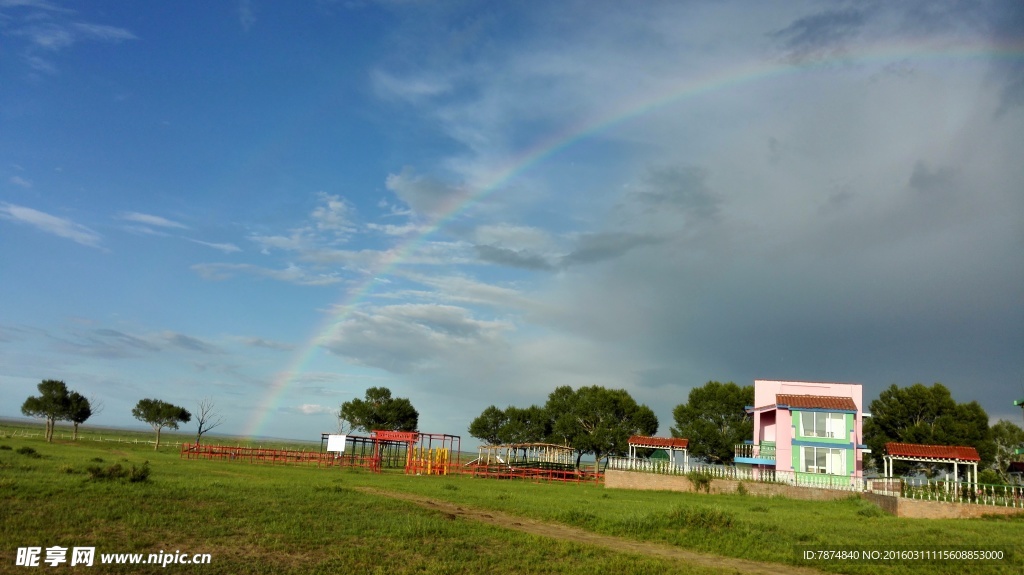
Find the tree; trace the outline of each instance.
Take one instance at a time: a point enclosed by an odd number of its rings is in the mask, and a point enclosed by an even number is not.
[[[77,440],[78,426],[90,418],[93,414],[90,400],[73,390],[69,395],[69,404],[67,413],[67,417],[73,424],[74,429],[73,436],[73,440]]]
[[[184,408],[156,399],[141,399],[132,410],[132,414],[136,419],[150,424],[156,433],[155,451],[159,446],[161,430],[165,427],[171,429],[178,429],[180,423],[188,423],[191,419],[191,413]]]
[[[223,420],[216,408],[215,404],[211,398],[207,397],[199,402],[196,418],[198,425],[196,440],[196,445],[199,445],[201,437],[203,434],[223,424]]]
[[[977,449],[982,460],[982,466],[992,465],[996,450],[988,425],[988,416],[976,401],[960,404],[953,399],[948,388],[940,383],[935,383],[930,387],[917,383],[909,387],[902,388],[894,384],[882,392],[869,406],[870,417],[865,420],[865,441],[877,462],[883,456],[886,442],[898,442],[918,444],[971,446]],[[909,465],[897,461],[896,473],[902,473],[908,469]],[[923,466],[928,473],[934,470],[933,466]]]
[[[561,441],[577,451],[577,469],[583,454],[593,453],[596,463],[607,455],[627,453],[629,436],[640,434],[650,435],[656,432],[658,427],[657,417],[649,407],[639,404],[624,390],[611,390],[598,386],[582,387],[574,391],[571,387],[563,386],[552,391],[544,408],[551,422],[550,438],[554,441]]]
[[[1007,420],[1000,420],[990,428],[992,439],[996,449],[993,461],[992,469],[999,477],[1002,482],[1009,483],[1009,463],[1016,460],[1016,451],[1024,446],[1024,430],[1015,424]]]
[[[550,434],[552,422],[550,415],[543,407],[534,405],[528,408],[518,408],[510,405],[504,411],[492,405],[487,408],[475,419],[471,423],[469,429],[470,435],[478,438],[491,445],[544,442]]]
[[[55,422],[68,418],[71,405],[70,394],[65,382],[57,380],[44,380],[36,386],[41,395],[28,397],[21,407],[22,412],[25,416],[46,418],[46,424],[45,435],[47,442],[52,442],[52,438]]]
[[[506,422],[501,429],[501,435],[502,443],[508,444],[517,443],[533,443],[546,441],[552,428],[552,419],[549,413],[542,407],[533,405],[527,408],[508,407],[505,411]]]
[[[724,383],[709,381],[704,386],[691,389],[687,403],[678,405],[673,410],[675,426],[670,429],[673,437],[689,439],[690,453],[693,457],[703,458],[714,463],[732,463],[735,453],[735,445],[753,437],[753,419],[744,409],[754,403],[754,386],[739,386],[732,382]]]
[[[481,414],[471,422],[468,430],[470,435],[479,439],[490,445],[499,445],[503,443],[502,438],[502,429],[508,421],[504,411],[491,404]]]
[[[376,430],[405,431],[418,431],[418,412],[407,398],[393,398],[390,389],[383,387],[371,387],[365,391],[365,399],[355,399],[341,404],[339,418],[343,424],[347,422],[351,429],[369,432]]]

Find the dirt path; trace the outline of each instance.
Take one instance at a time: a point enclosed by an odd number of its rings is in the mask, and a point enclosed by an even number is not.
[[[419,495],[362,487],[357,490],[367,493],[408,501],[429,509],[434,509],[451,519],[466,519],[541,536],[597,546],[617,552],[633,553],[688,563],[719,570],[762,575],[820,575],[824,572],[804,567],[755,561],[704,554],[664,544],[632,540],[590,532],[570,526],[511,515],[495,511],[479,509]]]

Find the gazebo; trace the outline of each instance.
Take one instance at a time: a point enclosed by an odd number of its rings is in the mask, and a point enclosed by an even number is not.
[[[894,461],[941,463],[953,464],[954,478],[958,477],[958,467],[961,463],[967,466],[966,483],[978,483],[978,465],[980,457],[975,447],[961,446],[947,446],[912,444],[893,442],[885,443],[886,453],[883,457],[884,471],[884,477],[888,479],[892,477]],[[973,481],[971,479],[971,466],[974,470]]]
[[[687,449],[689,440],[685,438],[668,438],[641,436],[631,436],[628,441],[629,458],[636,459],[636,451],[638,448],[647,449],[663,449],[668,453],[670,463],[674,466],[679,466],[676,460],[675,451],[681,451],[682,455],[682,467],[688,468],[688,460]]]

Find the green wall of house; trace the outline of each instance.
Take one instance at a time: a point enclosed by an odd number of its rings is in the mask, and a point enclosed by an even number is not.
[[[854,428],[854,413],[844,413],[846,436],[841,438],[806,437],[802,435],[801,415],[804,411],[791,411],[794,442],[791,449],[792,468],[798,476],[819,477],[823,474],[817,474],[801,472],[800,457],[803,446],[796,442],[804,441],[813,442],[822,446],[834,446],[845,450],[846,466],[847,473],[843,476],[853,475],[855,468],[855,452],[850,446]]]

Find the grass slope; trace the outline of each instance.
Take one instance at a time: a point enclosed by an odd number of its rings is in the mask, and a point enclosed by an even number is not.
[[[243,463],[179,460],[176,451],[155,452],[150,444],[45,442],[37,438],[0,437],[0,573],[28,572],[14,564],[18,546],[94,546],[99,553],[211,553],[210,566],[94,566],[94,572],[265,573],[709,573],[693,566],[548,539],[450,517],[414,504],[358,491],[362,487],[407,492],[481,508],[573,525],[595,532],[741,558],[795,564],[794,543],[867,546],[904,545],[937,546],[966,545],[1015,547],[1024,535],[1024,521],[1018,519],[942,520],[906,520],[887,516],[865,502],[853,499],[824,503],[750,497],[610,490],[592,485],[539,484],[454,477],[412,477],[347,470],[253,465]],[[878,565],[839,563],[815,567],[842,573],[1021,573],[1024,559],[1018,555],[1003,565],[924,564]],[[94,479],[115,464],[137,475],[148,460],[150,473],[146,481],[131,482],[128,478]],[[34,448],[38,457],[22,452]]]

